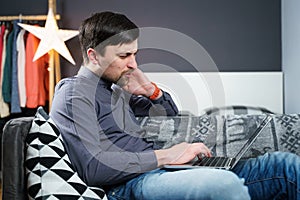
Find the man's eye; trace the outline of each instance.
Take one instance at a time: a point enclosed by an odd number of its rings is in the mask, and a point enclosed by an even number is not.
[[[119,57],[122,59],[124,59],[132,55],[134,55],[135,58],[137,53],[127,53],[125,54],[119,54]]]
[[[119,55],[119,57],[123,59],[127,57],[127,55]]]

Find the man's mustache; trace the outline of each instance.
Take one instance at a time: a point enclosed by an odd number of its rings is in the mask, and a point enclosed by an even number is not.
[[[132,73],[135,69],[131,69],[127,70],[127,71],[122,73],[121,77],[128,74]]]
[[[128,82],[128,77],[126,75],[130,74],[136,69],[130,69],[122,73],[116,84],[122,87],[126,85]]]

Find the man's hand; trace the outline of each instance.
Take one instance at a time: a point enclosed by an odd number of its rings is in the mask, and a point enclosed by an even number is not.
[[[207,146],[202,143],[194,143],[190,144],[190,143],[183,142],[183,143],[178,144],[168,149],[158,150],[155,151],[158,163],[158,167],[159,167],[165,164],[183,164],[188,162],[192,160],[197,156],[202,154],[208,157],[211,157],[211,153]]]
[[[142,95],[148,97],[152,95],[155,89],[154,85],[150,82],[150,81],[141,70],[137,68],[137,69],[125,74],[124,76],[126,76],[127,80],[126,84],[122,86],[123,89],[132,94],[138,95]],[[157,98],[159,98],[162,94],[161,92]]]

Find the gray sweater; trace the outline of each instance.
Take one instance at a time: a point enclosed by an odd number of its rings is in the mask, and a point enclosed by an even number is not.
[[[154,101],[144,97],[132,95],[126,92],[119,87],[98,77],[85,67],[81,68],[76,76],[64,79],[57,84],[51,110],[50,115],[58,127],[61,133],[65,143],[67,152],[73,165],[81,178],[90,186],[108,186],[120,184],[133,178],[144,172],[157,168],[157,161],[153,149],[153,144],[148,142],[143,139],[144,130],[141,129],[135,117],[140,116],[166,115],[171,116],[177,115],[178,110],[171,97],[168,93],[164,92],[162,97]]]

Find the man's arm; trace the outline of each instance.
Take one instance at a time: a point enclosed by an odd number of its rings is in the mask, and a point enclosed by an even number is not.
[[[151,82],[140,69],[135,69],[130,75],[127,84],[123,86],[124,90],[131,94],[130,105],[136,117],[137,116],[159,116],[157,115],[164,116],[174,116],[178,114],[178,109],[171,97],[167,92],[165,92],[158,88],[156,84]]]
[[[176,116],[178,113],[178,109],[176,105],[169,94],[167,92],[161,91],[163,95],[159,98],[155,100],[150,100],[149,98],[145,97],[138,96],[132,95],[129,103],[136,117],[137,116]]]
[[[129,79],[126,85],[122,88],[134,96],[131,97],[130,105],[136,116],[146,116],[150,115],[152,116],[156,115],[173,116],[178,114],[178,110],[177,107],[169,94],[159,89],[156,84],[152,83],[145,75],[141,70],[135,69],[130,75]],[[189,144],[185,142],[174,146],[168,149],[158,150],[154,150],[157,161],[157,166],[159,167],[165,164],[182,164],[188,162],[196,157],[196,156],[204,154],[206,156],[210,157],[211,153],[209,149],[202,143],[197,143]]]

